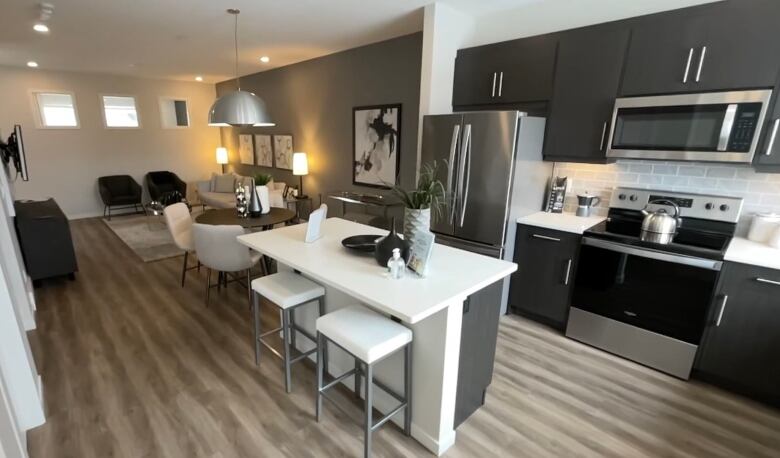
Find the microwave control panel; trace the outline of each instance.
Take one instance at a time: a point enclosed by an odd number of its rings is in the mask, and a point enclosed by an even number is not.
[[[745,103],[739,105],[734,121],[727,149],[732,152],[749,152],[751,148],[756,130],[758,121],[762,107],[762,103]]]

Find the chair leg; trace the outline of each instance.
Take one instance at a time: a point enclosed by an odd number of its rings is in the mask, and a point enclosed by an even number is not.
[[[287,393],[291,393],[291,382],[290,359],[289,330],[290,332],[289,319],[289,310],[283,310],[282,315],[283,341],[283,345],[284,351],[283,356],[283,360],[285,376],[285,388]]]
[[[317,332],[317,387],[316,410],[316,421],[319,422],[321,417],[322,405],[322,394],[321,390],[324,385],[323,381],[324,361],[324,356],[325,340],[320,332]]]
[[[261,344],[259,340],[261,332],[260,305],[260,298],[259,294],[255,293],[254,294],[250,288],[250,293],[253,297],[254,333],[255,361],[256,365],[259,366],[260,360],[260,348]]]
[[[221,292],[222,284],[222,279],[223,273],[220,271],[218,271],[217,286],[217,291],[220,292]]]
[[[211,268],[207,268],[207,279],[206,300],[206,305],[208,308],[210,295],[211,285]]]
[[[412,403],[412,344],[411,342],[406,345],[404,352],[404,396],[406,403],[404,415],[404,435],[411,436]]]
[[[185,251],[183,263],[181,281],[181,286],[184,287],[185,283],[185,279],[187,267],[188,256],[189,252]]]
[[[365,383],[365,413],[364,436],[364,457],[369,458],[371,453],[371,443],[373,420],[373,397],[372,382],[373,368],[371,364],[366,364]]]
[[[197,266],[197,272],[200,273],[201,263],[198,259]]]
[[[108,221],[112,220],[111,219],[111,207],[109,206],[107,206],[108,214]]]

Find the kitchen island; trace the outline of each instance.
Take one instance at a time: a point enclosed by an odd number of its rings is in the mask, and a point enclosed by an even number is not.
[[[432,452],[440,456],[455,442],[454,421],[459,359],[463,305],[468,296],[510,275],[518,267],[512,263],[437,244],[434,248],[427,277],[421,278],[411,273],[401,280],[390,279],[373,257],[354,253],[341,246],[341,240],[349,236],[367,234],[385,235],[387,231],[331,217],[322,223],[322,238],[312,243],[303,242],[307,226],[303,224],[238,237],[239,242],[277,261],[282,269],[293,269],[326,287],[326,313],[358,303],[400,321],[413,331],[413,371],[412,436]],[[376,377],[395,390],[402,390],[402,355],[393,355],[378,366]],[[352,360],[331,345],[328,349],[330,375],[339,375],[354,366]],[[296,323],[313,333],[317,307],[304,306],[296,317]],[[375,407],[385,413],[395,401],[376,390]],[[297,339],[299,349],[306,350],[314,346],[305,339]],[[354,384],[347,378],[345,385],[350,388]],[[393,420],[397,422],[401,417],[400,413]]]

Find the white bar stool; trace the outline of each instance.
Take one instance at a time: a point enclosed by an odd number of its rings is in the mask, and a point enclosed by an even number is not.
[[[316,320],[318,358],[317,371],[318,389],[316,405],[316,417],[319,422],[322,409],[322,398],[327,397],[324,392],[354,374],[356,396],[360,395],[360,374],[365,376],[364,431],[364,457],[370,457],[372,432],[381,426],[397,413],[404,409],[404,432],[408,437],[411,433],[411,404],[412,356],[411,352],[412,330],[362,306],[350,306],[322,316]],[[374,365],[402,348],[404,349],[404,392],[402,396],[392,390],[380,381],[373,379]],[[338,377],[326,385],[323,384],[325,365],[319,363],[327,359],[327,341],[332,342],[355,358],[355,368]],[[377,422],[373,423],[373,388],[374,384],[401,403]],[[333,399],[328,398],[337,405]]]
[[[295,349],[296,339],[296,332],[299,332],[317,345],[317,340],[315,336],[295,324],[294,312],[296,308],[314,300],[318,300],[319,312],[320,317],[324,314],[324,302],[325,288],[293,272],[281,272],[252,280],[251,287],[254,292],[253,303],[255,350],[255,357],[256,365],[260,364],[260,344],[264,345],[275,355],[282,359],[285,373],[285,386],[287,393],[291,393],[291,365],[318,350],[314,348],[291,359],[290,354],[290,345]],[[260,296],[264,297],[277,306],[282,312],[282,323],[281,327],[261,333],[260,306]],[[262,339],[267,336],[278,332],[283,331],[283,354],[280,353]],[[325,360],[323,365],[328,366]]]

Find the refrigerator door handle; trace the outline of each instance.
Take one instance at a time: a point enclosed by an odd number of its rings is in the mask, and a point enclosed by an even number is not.
[[[453,179],[455,158],[460,130],[460,125],[456,124],[453,128],[452,138],[450,147],[449,158],[447,166],[448,171],[447,180],[446,196],[445,197],[449,203],[449,214],[450,212],[449,220],[451,224],[454,222],[456,207],[456,201],[453,195]]]
[[[466,124],[464,132],[464,149],[465,153],[462,160],[465,170],[465,184],[461,180],[463,192],[462,193],[463,197],[462,200],[459,226],[463,227],[465,220],[465,216],[468,200],[471,164],[471,124]]]

